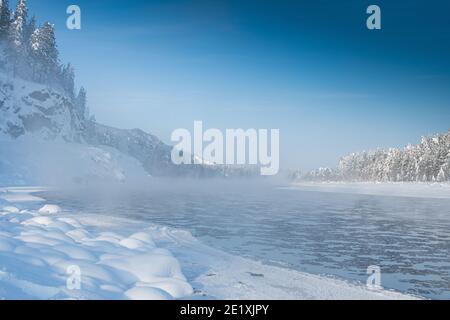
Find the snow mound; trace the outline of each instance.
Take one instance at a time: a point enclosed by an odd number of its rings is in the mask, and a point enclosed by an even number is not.
[[[10,213],[19,213],[20,211],[19,209],[15,207],[7,206],[8,207],[4,207],[3,210],[4,211]]]
[[[155,246],[152,235],[152,230],[139,230],[119,232],[107,232],[102,228],[89,228],[72,216],[64,215],[58,206],[44,205],[40,211],[26,210],[21,211],[13,206],[4,207],[0,212],[0,299],[177,299],[192,296],[193,290],[183,274],[179,263],[170,252]]]
[[[60,207],[56,205],[48,205],[48,204],[44,206],[38,211],[41,214],[57,214],[62,212],[60,211],[62,211]]]
[[[169,295],[164,291],[159,289],[149,287],[145,287],[141,286],[139,287],[135,287],[129,290],[125,293],[126,296],[132,300],[171,300],[171,296]]]
[[[401,300],[418,299],[416,297],[382,289],[373,290],[368,288],[365,284],[351,283],[338,279],[314,275],[264,264],[228,254],[202,244],[187,231],[158,226],[151,226],[148,230],[152,236],[152,240],[157,247],[167,249],[177,258],[188,281],[194,289],[194,298],[200,299],[251,300],[262,300],[273,299],[277,300],[294,299],[333,299],[392,300]],[[141,222],[131,221],[127,219],[82,214],[78,215],[79,221],[88,226],[107,226],[109,230],[117,229],[121,230],[126,229],[132,230],[140,227]],[[145,296],[148,292],[138,285],[126,295]],[[174,280],[170,283],[158,284],[157,287],[176,294],[167,286],[179,280]],[[153,290],[147,294],[158,294]]]

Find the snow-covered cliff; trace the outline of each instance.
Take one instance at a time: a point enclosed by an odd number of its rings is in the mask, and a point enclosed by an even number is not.
[[[2,156],[0,160],[0,185],[11,184],[74,182],[83,183],[90,180],[100,181],[109,180],[124,182],[130,177],[143,179],[149,176],[192,177],[241,176],[257,175],[255,168],[197,165],[174,165],[171,160],[171,148],[155,136],[138,129],[129,130],[119,129],[103,125],[85,117],[85,113],[79,111],[73,97],[56,87],[36,83],[13,77],[4,73],[0,73],[0,149]]]
[[[78,111],[70,97],[55,88],[0,74],[0,185],[8,185],[35,183],[51,184],[72,182],[83,183],[91,180],[100,181],[125,181],[129,178],[145,178],[149,175],[142,165],[142,159],[154,159],[155,164],[160,158],[152,156],[161,147],[160,155],[167,148],[155,137],[142,133],[139,141],[143,147],[139,149],[142,157],[138,157],[133,152],[133,145],[125,131],[102,126],[86,119]],[[114,141],[105,139],[107,137],[116,137]]]
[[[83,142],[84,120],[77,112],[70,98],[58,91],[49,87],[0,74],[0,133],[7,137],[16,138],[27,136],[31,136],[35,138],[47,140],[61,140],[71,142]]]

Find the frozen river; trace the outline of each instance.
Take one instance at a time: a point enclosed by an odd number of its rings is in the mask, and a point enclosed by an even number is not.
[[[47,192],[44,197],[69,209],[86,213],[115,215],[187,230],[204,243],[232,254],[292,269],[320,275],[329,275],[352,281],[366,282],[368,266],[376,265],[381,268],[382,287],[435,299],[450,299],[450,200],[421,198],[362,195],[326,192],[313,192],[281,188],[277,185],[253,183],[205,183],[198,181],[181,185],[171,183],[125,191],[118,190],[101,193],[88,191],[82,192]]]

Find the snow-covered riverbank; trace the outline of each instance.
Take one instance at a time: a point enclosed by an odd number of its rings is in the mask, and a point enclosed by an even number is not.
[[[162,299],[181,298],[191,295],[193,291],[181,271],[179,263],[167,250],[157,247],[153,241],[151,232],[147,230],[128,230],[120,233],[108,232],[108,224],[101,225],[83,224],[73,215],[65,213],[58,207],[46,204],[43,200],[29,195],[27,188],[11,188],[0,195],[4,199],[0,213],[0,297],[8,299],[66,299],[70,298],[83,299]],[[39,210],[26,209],[30,204],[40,202]],[[101,217],[93,220],[102,221]]]
[[[188,232],[152,225],[145,225],[141,222],[86,213],[65,212],[64,208],[53,206],[44,200],[31,195],[38,188],[2,188],[0,192],[0,298],[7,299],[179,299],[187,298],[198,299],[408,299],[412,297],[389,291],[373,291],[362,285],[351,284],[346,282],[266,265],[224,253],[204,245],[194,238]],[[78,274],[81,288],[77,287]]]
[[[343,193],[390,196],[412,197],[425,198],[450,199],[450,183],[409,183],[405,182],[391,183],[358,182],[297,182],[299,183],[294,183],[287,189],[291,189],[305,191]]]

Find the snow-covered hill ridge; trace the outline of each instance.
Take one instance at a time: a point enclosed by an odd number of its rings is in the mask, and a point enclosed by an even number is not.
[[[20,185],[32,183],[49,184],[85,183],[89,181],[116,181],[123,182],[130,179],[145,179],[150,171],[143,168],[143,159],[155,159],[147,168],[164,158],[164,152],[169,155],[168,147],[155,137],[141,132],[137,135],[136,131],[120,130],[100,125],[85,118],[85,114],[78,110],[73,99],[61,90],[48,86],[27,81],[0,73],[0,149],[2,157],[0,159],[0,185]],[[138,148],[135,139],[132,139],[133,135],[140,137]],[[132,150],[139,150],[141,157],[136,157]],[[160,157],[154,156],[159,151]]]
[[[83,136],[85,141],[91,145],[100,146],[107,146],[113,148],[138,160],[148,173],[152,175],[159,176],[175,175],[179,169],[172,163],[170,158],[171,148],[160,140],[155,136],[138,129],[129,130],[119,129],[107,126],[91,121],[85,121],[85,130]]]

